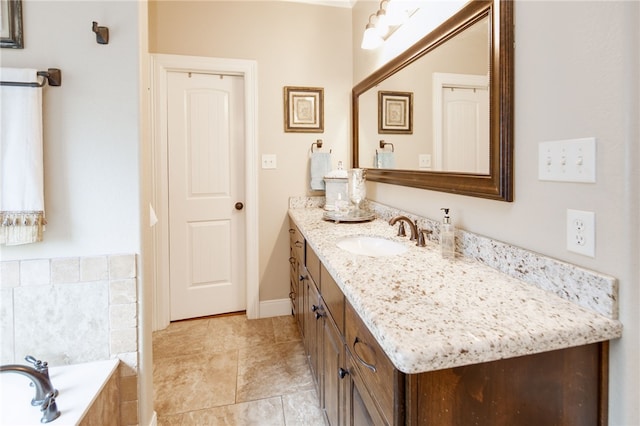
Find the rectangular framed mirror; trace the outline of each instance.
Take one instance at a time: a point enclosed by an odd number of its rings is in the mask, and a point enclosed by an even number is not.
[[[352,91],[353,147],[352,164],[354,168],[367,168],[367,180],[513,202],[513,2],[509,0],[476,0],[468,3],[457,13],[419,41],[355,86]],[[412,94],[412,132],[403,134],[391,134],[380,132],[378,124],[379,92],[403,92]],[[393,168],[384,168],[374,159],[382,141],[394,147]]]

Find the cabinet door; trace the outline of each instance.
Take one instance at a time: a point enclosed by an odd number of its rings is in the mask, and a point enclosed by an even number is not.
[[[315,284],[305,269],[305,277],[307,297],[307,308],[305,312],[304,319],[305,334],[304,338],[307,355],[318,394],[321,398],[320,385],[321,373],[319,367],[319,336],[321,336],[322,330],[321,328],[322,322],[320,298]]]
[[[375,338],[367,328],[354,309],[350,304],[346,302],[345,317],[345,339],[349,350],[359,369],[360,376],[383,415],[389,423],[404,424],[404,375],[397,370],[377,342]]]
[[[345,349],[344,344],[337,328],[332,318],[325,313],[323,321],[323,344],[322,348],[323,380],[323,397],[325,414],[330,425],[335,426],[345,424],[344,416],[345,412],[345,390],[347,389],[348,377],[348,373],[345,362]]]
[[[291,248],[289,261],[290,263],[290,297],[292,305],[292,314],[293,314],[302,337],[304,337],[304,311],[306,308],[304,296],[304,287],[306,284],[299,270],[299,263],[293,248]]]
[[[387,424],[379,413],[373,400],[366,389],[352,358],[348,351],[346,354],[347,361],[349,384],[345,409],[346,409],[346,424],[350,426],[386,426]]]
[[[296,268],[295,284],[296,286],[296,295],[295,293],[297,310],[295,315],[300,332],[304,340],[305,330],[305,322],[304,324],[305,314],[304,314],[306,307],[306,293],[305,291],[306,283],[300,271],[300,265],[297,263]]]

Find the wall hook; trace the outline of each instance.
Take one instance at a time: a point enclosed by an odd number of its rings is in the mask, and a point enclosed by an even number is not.
[[[109,31],[108,27],[100,26],[99,27],[97,22],[93,21],[92,31],[96,34],[96,39],[97,43],[102,44],[108,44],[109,40]]]

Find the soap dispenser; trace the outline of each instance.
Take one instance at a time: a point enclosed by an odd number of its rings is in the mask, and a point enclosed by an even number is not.
[[[441,227],[440,232],[440,242],[441,254],[443,258],[447,258],[451,259],[455,258],[455,230],[454,226],[451,222],[449,214],[449,208],[441,208],[444,212],[444,216]]]

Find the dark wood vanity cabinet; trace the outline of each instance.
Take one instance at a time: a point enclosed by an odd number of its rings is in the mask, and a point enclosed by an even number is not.
[[[407,408],[406,425],[516,425],[520,426],[559,425],[607,425],[607,363],[608,343],[604,342],[495,361],[407,376]]]
[[[306,305],[305,290],[306,283],[303,278],[303,271],[305,260],[305,242],[304,238],[295,224],[291,220],[289,229],[290,239],[290,255],[289,259],[290,267],[290,290],[289,295],[292,305],[292,313],[295,318],[301,333],[304,337],[304,306]]]
[[[448,426],[484,425],[488,426],[565,425],[607,425],[608,343],[604,342],[536,354],[417,374],[405,374],[396,369],[353,307],[348,303],[339,287],[295,225],[291,221],[290,274],[292,312],[298,323],[322,408],[330,425],[425,425]]]

